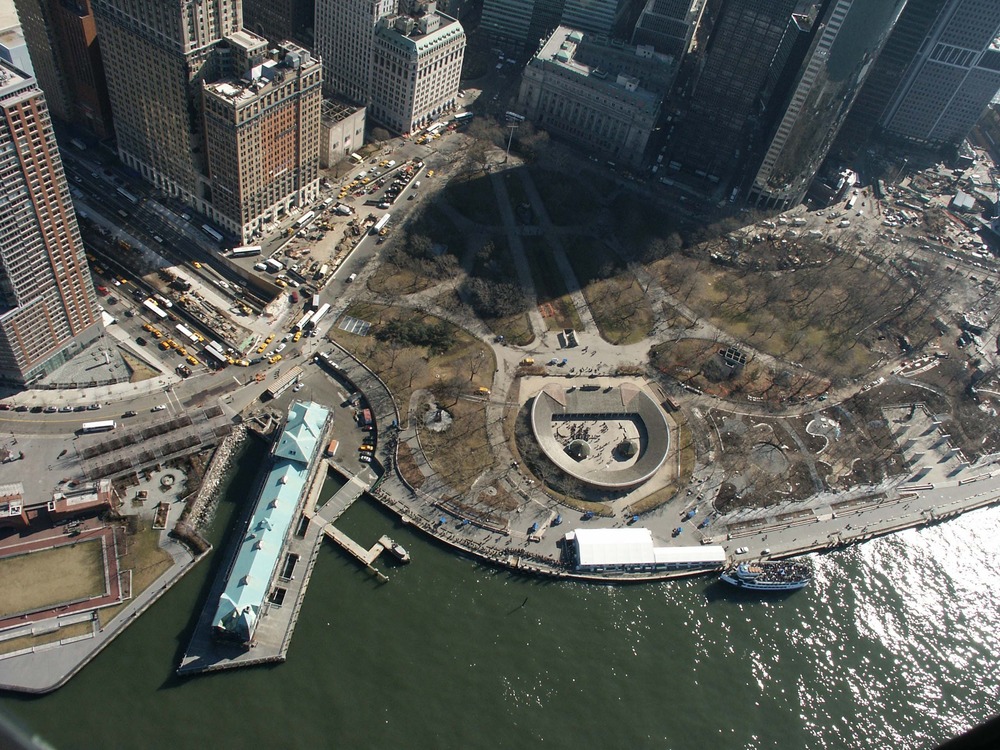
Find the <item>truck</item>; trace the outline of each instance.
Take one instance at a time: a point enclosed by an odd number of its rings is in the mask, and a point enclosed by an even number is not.
[[[324,304],[313,313],[312,312],[311,318],[307,321],[306,326],[308,328],[315,328],[331,308],[330,304]]]
[[[328,264],[322,264],[319,268],[314,275],[314,280],[320,280],[326,277],[329,271],[329,267]]]
[[[284,269],[284,264],[272,258],[269,258],[264,261],[266,268],[273,273],[277,273]]]
[[[392,214],[386,213],[376,221],[376,223],[372,226],[371,233],[373,235],[378,235],[388,224]]]
[[[334,208],[334,212],[340,215],[346,216],[351,215],[352,211],[351,207],[347,205],[342,203],[338,203]]]
[[[373,425],[371,410],[366,408],[361,410],[358,416],[358,422],[360,427],[364,430],[370,430]]]
[[[797,227],[805,226],[806,222],[805,218],[800,217],[796,217],[791,222],[792,226]]]

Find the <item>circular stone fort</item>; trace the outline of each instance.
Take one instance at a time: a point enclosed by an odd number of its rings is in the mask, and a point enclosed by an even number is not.
[[[535,398],[531,410],[531,423],[534,436],[546,457],[567,475],[597,488],[618,491],[629,490],[645,482],[658,472],[666,460],[670,441],[667,417],[655,400],[637,385],[626,383],[617,386],[570,388],[557,384],[546,385]]]

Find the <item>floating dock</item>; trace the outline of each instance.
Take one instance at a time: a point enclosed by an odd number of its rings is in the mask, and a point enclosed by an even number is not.
[[[345,533],[337,528],[332,524],[328,524],[321,529],[325,535],[358,560],[381,582],[386,582],[389,578],[371,565],[386,548],[380,541],[376,542],[370,549],[366,549],[352,539]]]

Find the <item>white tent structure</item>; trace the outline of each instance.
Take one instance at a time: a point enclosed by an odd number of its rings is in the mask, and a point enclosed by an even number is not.
[[[664,547],[655,546],[651,530],[643,528],[580,528],[566,534],[565,540],[573,555],[575,566],[580,571],[609,571],[630,570],[639,571],[706,570],[720,568],[726,563],[726,554],[723,547],[716,545]]]

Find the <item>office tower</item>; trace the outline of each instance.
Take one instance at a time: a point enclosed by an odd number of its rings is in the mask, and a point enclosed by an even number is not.
[[[316,0],[315,33],[316,49],[323,62],[326,73],[324,77],[324,92],[329,96],[341,96],[359,104],[367,104],[371,98],[371,75],[374,53],[374,32],[379,19],[395,13],[398,0]]]
[[[815,17],[811,41],[804,57],[791,60],[795,65],[793,82],[780,107],[776,108],[773,124],[765,143],[764,156],[750,186],[750,201],[761,207],[784,209],[801,201],[826,155],[866,77],[900,14],[906,0],[881,0],[874,4],[866,0],[826,0]]]
[[[26,384],[55,369],[102,332],[101,320],[44,95],[34,79],[0,61],[0,200],[0,333],[0,379]]]
[[[860,148],[865,148],[900,83],[943,8],[948,4],[949,0],[908,0],[856,100],[838,137],[836,149],[853,154]]]
[[[587,33],[609,35],[622,13],[626,12],[628,4],[625,0],[565,0],[560,25]]]
[[[1000,87],[1000,3],[995,0],[949,0],[939,14],[883,114],[880,126],[890,135],[929,145],[960,143],[979,119]]]
[[[243,20],[245,28],[272,41],[277,41],[293,39],[299,41],[310,37],[315,11],[315,0],[242,0]]]
[[[211,194],[206,174],[201,116],[201,81],[215,79],[219,74],[222,55],[215,54],[221,40],[241,30],[241,8],[238,0],[92,0],[104,58],[120,159],[156,186],[209,214]]]
[[[15,0],[39,85],[45,93],[51,113],[62,120],[81,125],[102,139],[112,133],[110,105],[95,21],[89,0]]]
[[[397,132],[410,132],[427,125],[444,112],[454,107],[458,93],[466,43],[465,32],[458,21],[434,10],[414,15],[403,15],[381,19],[375,33],[371,86],[370,114],[373,119]]]
[[[632,41],[633,45],[652,45],[657,52],[671,55],[679,60],[689,49],[707,0],[648,0],[640,15],[633,32]]]
[[[761,126],[762,106],[766,104],[768,95],[777,85],[779,76],[775,75],[795,47],[808,38],[808,18],[793,13],[800,0],[731,0],[723,7],[706,44],[702,72],[693,89],[687,110],[670,143],[670,166],[708,180],[713,184],[725,183],[739,168],[740,159],[746,158],[753,138]]]
[[[484,0],[480,29],[486,32],[491,44],[502,51],[511,58],[515,58],[526,52],[534,52],[539,46],[541,40],[560,24],[566,0]]]
[[[285,41],[263,62],[250,66],[243,75],[207,84],[204,88],[204,118],[208,163],[213,195],[214,218],[229,231],[246,241],[261,229],[262,224],[286,212],[294,205],[303,206],[314,202],[319,194],[319,154],[322,66],[307,50]]]
[[[457,96],[466,41],[464,30],[458,21],[436,10],[436,3],[405,0],[397,6],[396,0],[350,0],[336,3],[331,0],[317,0],[316,42],[326,69],[331,71],[324,84],[324,90],[331,96],[341,96],[367,107],[370,118],[397,132],[409,132],[454,106]]]
[[[588,64],[582,32],[559,26],[525,68],[519,94],[518,106],[524,116],[553,133],[585,147],[588,151],[632,166],[639,163],[658,118],[662,94],[640,87],[641,79],[622,71]],[[659,63],[674,67],[669,59]]]

